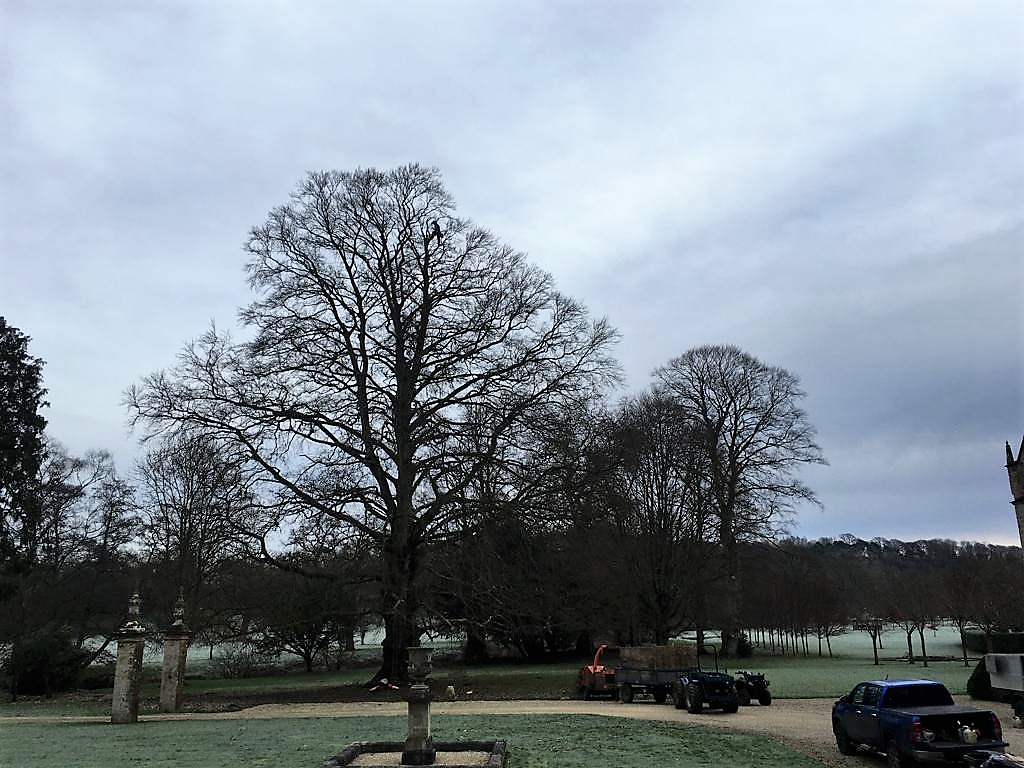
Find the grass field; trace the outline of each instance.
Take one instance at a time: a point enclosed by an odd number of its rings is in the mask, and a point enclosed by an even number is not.
[[[214,768],[244,761],[251,766],[314,767],[353,741],[402,739],[404,718],[359,718],[240,721],[235,720],[145,721],[129,728],[68,722],[43,724],[30,721],[30,716],[109,715],[109,691],[0,704],[0,749],[0,765],[33,768],[71,763],[81,768],[115,768],[125,766]],[[762,737],[700,728],[700,738],[691,738],[693,726],[582,716],[532,716],[433,717],[434,739],[507,737],[510,741],[514,768],[583,768],[645,768],[649,766],[817,766],[816,762]],[[927,634],[929,656],[947,659],[907,665],[905,634],[891,631],[884,636],[879,666],[873,666],[870,637],[857,631],[833,639],[834,658],[818,657],[816,642],[810,656],[771,656],[758,649],[752,658],[722,663],[731,671],[742,669],[766,672],[775,698],[837,697],[864,679],[922,677],[943,681],[955,693],[964,693],[970,670],[959,659],[959,639],[954,631],[944,627]],[[374,671],[370,666],[336,672],[293,672],[269,677],[235,680],[189,678],[185,693],[193,701],[214,700],[229,708],[247,707],[264,695],[269,700],[342,700],[342,694],[366,698],[365,684]],[[441,659],[432,673],[435,687],[454,684],[463,698],[552,699],[573,698],[578,661],[544,665],[512,663],[469,668]],[[148,681],[142,691],[144,713],[154,711],[159,685]]]
[[[24,768],[49,768],[55,765],[73,765],[77,768],[118,768],[136,766],[151,768],[218,768],[242,764],[256,768],[313,768],[354,741],[402,739],[404,723],[401,718],[342,718],[245,721],[200,721],[144,722],[130,727],[84,724],[51,724],[19,723],[2,727],[0,738],[0,765]],[[522,716],[434,717],[433,730],[435,740],[509,738],[512,768],[650,768],[653,764],[665,768],[703,768],[754,765],[765,768],[820,768],[821,764],[769,739],[733,732],[714,731],[703,727],[599,717],[597,716]]]

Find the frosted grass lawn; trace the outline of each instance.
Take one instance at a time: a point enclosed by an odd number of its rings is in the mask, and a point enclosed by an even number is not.
[[[837,697],[849,692],[855,684],[864,680],[921,678],[942,681],[953,694],[965,694],[967,681],[978,660],[977,656],[969,655],[970,666],[964,668],[958,632],[954,628],[941,626],[934,630],[926,630],[925,639],[929,657],[952,657],[949,661],[929,661],[927,668],[919,659],[913,666],[906,661],[907,646],[905,633],[898,630],[883,633],[878,666],[874,666],[870,636],[865,632],[851,632],[832,638],[833,658],[829,658],[827,647],[823,644],[824,657],[817,656],[817,638],[809,638],[810,656],[766,656],[757,648],[753,658],[723,662],[731,672],[742,669],[766,673],[773,696],[779,698],[802,698]],[[913,640],[915,657],[920,654],[919,638],[915,632]]]
[[[46,723],[9,719],[0,724],[0,766],[40,768],[69,763],[81,768],[117,768],[125,766],[210,768],[238,764],[286,768],[312,768],[353,741],[401,739],[405,719],[397,717],[323,719],[145,721],[130,727],[112,727],[108,724]],[[813,768],[822,764],[763,737],[686,725],[578,715],[546,716],[434,716],[433,725],[435,739],[509,737],[514,768],[615,768],[743,766]],[[753,658],[723,662],[723,667],[766,672],[775,698],[836,698],[864,679],[923,677],[943,681],[954,693],[963,694],[976,657],[964,668],[956,630],[944,626],[926,633],[928,655],[955,659],[907,665],[905,633],[893,630],[883,635],[879,666],[873,666],[870,636],[860,631],[833,638],[833,658],[817,656],[817,641],[811,641],[809,656],[769,656],[756,649]],[[577,661],[553,665],[513,664],[472,668],[437,666],[433,675],[435,682],[460,679],[497,681],[508,698],[562,699],[573,697]],[[300,673],[243,680],[189,680],[186,686],[190,693],[254,690],[301,690],[365,682],[372,670],[364,668],[335,673]],[[0,716],[109,714],[109,704],[60,696],[53,700],[0,705]],[[915,634],[915,654],[921,653]]]
[[[371,717],[363,718],[143,722],[126,728],[101,724],[47,724],[19,723],[1,726],[0,765],[24,768],[50,768],[55,765],[73,765],[77,768],[119,768],[133,766],[152,768],[223,768],[243,764],[251,768],[313,768],[354,741],[402,739],[406,719],[399,717]],[[822,768],[822,764],[781,744],[759,736],[689,725],[580,715],[496,716],[434,716],[433,733],[435,740],[509,737],[513,768],[671,768],[713,768],[719,766],[756,766],[760,768]]]

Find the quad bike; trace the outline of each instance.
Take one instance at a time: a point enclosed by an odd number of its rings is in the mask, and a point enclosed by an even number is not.
[[[740,706],[749,706],[755,699],[762,707],[771,705],[772,697],[769,688],[769,682],[763,673],[755,673],[743,671],[738,671],[735,676],[735,685]]]

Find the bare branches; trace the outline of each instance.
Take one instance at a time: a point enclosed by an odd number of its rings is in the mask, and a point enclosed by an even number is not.
[[[694,431],[707,466],[707,490],[717,518],[718,538],[725,554],[728,583],[724,602],[726,622],[722,637],[728,653],[735,653],[739,615],[739,566],[737,545],[740,541],[776,536],[785,528],[799,501],[817,502],[813,492],[796,478],[796,471],[805,464],[826,464],[814,437],[816,433],[799,404],[804,395],[796,376],[781,368],[769,366],[733,346],[701,346],[683,354],[655,372],[658,389],[675,402]]]
[[[125,395],[135,421],[153,434],[180,423],[195,426],[238,449],[265,487],[284,494],[295,505],[346,524],[377,543],[386,561],[385,580],[396,574],[406,583],[387,586],[396,602],[416,600],[406,589],[415,579],[417,547],[447,530],[467,490],[518,431],[546,409],[570,407],[619,379],[618,366],[609,353],[617,334],[605,321],[591,322],[582,306],[558,293],[549,277],[490,233],[458,218],[438,171],[411,164],[388,172],[373,170],[313,173],[249,235],[247,277],[258,298],[240,313],[247,339],[239,343],[213,329],[185,350],[175,369],[151,375]]]

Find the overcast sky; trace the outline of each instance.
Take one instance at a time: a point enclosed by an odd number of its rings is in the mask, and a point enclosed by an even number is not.
[[[1005,467],[1004,440],[1019,446],[1024,430],[1024,8],[1019,0],[656,2],[465,0],[458,2],[0,1],[0,315],[32,338],[30,352],[46,360],[49,432],[75,452],[108,448],[127,472],[137,451],[120,402],[124,388],[162,366],[213,320],[227,328],[248,300],[242,242],[309,170],[423,163],[441,169],[463,215],[490,229],[554,275],[560,288],[618,326],[629,392],[648,386],[652,370],[697,344],[730,343],[799,375],[808,394],[805,405],[830,465],[804,473],[825,507],[801,512],[797,535],[964,539],[1018,543]]]

